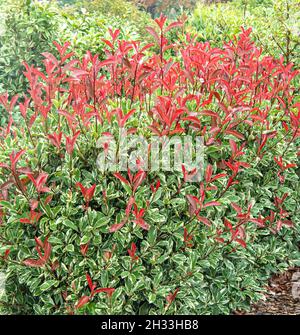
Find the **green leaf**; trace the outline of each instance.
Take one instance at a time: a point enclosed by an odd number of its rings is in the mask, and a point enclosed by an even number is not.
[[[78,232],[79,231],[77,226],[74,224],[76,223],[74,223],[68,219],[62,219],[63,225],[64,225]]]
[[[96,219],[96,223],[92,226],[95,228],[99,228],[103,226],[107,225],[111,222],[111,218],[106,216],[102,216],[102,214],[98,215],[97,215]]]
[[[11,204],[7,201],[2,200],[1,202],[0,200],[0,206],[1,206],[10,210],[16,213],[17,212],[13,205]]]
[[[149,231],[147,237],[148,241],[150,245],[154,245],[155,242],[157,237],[157,228],[153,226],[152,226]]]
[[[151,292],[148,296],[148,302],[150,303],[154,303],[156,299],[156,294],[155,294]]]
[[[74,245],[70,244],[69,243],[66,247],[66,251],[70,252],[74,252]]]
[[[58,281],[54,280],[49,280],[45,282],[40,286],[40,290],[44,292],[45,291],[46,291],[50,288],[55,285],[58,285],[59,283]]]

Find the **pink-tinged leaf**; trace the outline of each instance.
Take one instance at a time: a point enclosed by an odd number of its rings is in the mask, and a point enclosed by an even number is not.
[[[8,165],[4,163],[0,163],[0,168],[4,168],[9,169],[9,166]]]
[[[46,263],[45,260],[41,259],[37,260],[33,259],[27,259],[23,261],[23,264],[30,267],[43,267],[45,264]]]
[[[89,302],[90,298],[89,296],[85,296],[81,297],[75,307],[77,309],[81,308]]]
[[[4,255],[4,257],[2,257],[6,260],[8,257],[10,253],[10,249],[6,249]]]
[[[225,133],[228,134],[232,135],[238,138],[239,139],[243,140],[245,139],[243,135],[240,133],[234,130],[226,130]]]
[[[141,185],[143,181],[146,177],[146,172],[142,171],[139,171],[135,176],[133,180],[134,183],[133,190],[135,192],[137,188]]]
[[[239,207],[236,203],[232,202],[231,205],[235,211],[239,214],[243,212],[242,211],[241,207]]]
[[[251,218],[253,219],[248,219],[249,223],[250,222],[256,223],[259,227],[264,227],[265,225],[263,220],[261,219],[257,219]]]
[[[154,20],[159,27],[161,31],[162,30],[164,26],[167,19],[167,17],[165,15],[161,14],[159,18],[157,18]]]
[[[175,300],[175,299],[180,289],[178,288],[173,292],[175,293],[169,293],[166,298],[166,299],[169,305],[170,304]]]
[[[109,58],[111,59],[107,59],[99,63],[99,66],[103,67],[108,65],[112,65],[116,63],[116,60],[113,58]]]
[[[25,152],[25,150],[22,150],[20,151],[16,153],[15,154],[14,150],[10,156],[11,165],[11,169],[14,171],[16,167],[16,165],[20,158]]]
[[[76,77],[86,76],[90,73],[84,70],[78,69],[73,69],[72,74],[75,78]]]
[[[148,231],[150,228],[149,224],[143,219],[139,218],[141,219],[134,220],[135,223],[143,229]]]
[[[179,21],[175,22],[174,22],[167,26],[167,29],[166,27],[165,32],[167,32],[174,28],[178,27],[182,27],[183,25],[183,23]]]
[[[120,127],[124,127],[125,125],[125,124],[130,117],[134,114],[136,110],[134,109],[132,110],[125,115],[120,121],[119,123]]]
[[[52,201],[53,195],[48,195],[45,200],[44,203],[46,205],[50,203]]]
[[[212,206],[219,206],[222,204],[220,202],[214,201],[209,201],[211,202],[206,202],[208,203],[204,204],[203,208],[209,207]]]
[[[65,65],[63,66],[61,70],[63,72],[61,73],[66,73],[68,71],[72,71],[76,68],[74,67],[78,62],[79,61],[74,59],[70,61]]]
[[[231,139],[230,138],[229,142],[231,149],[233,155],[235,155],[235,154],[237,151],[237,145],[235,141]]]
[[[117,39],[120,34],[120,30],[119,29],[115,29],[114,32],[111,28],[107,29],[109,30],[109,33],[113,40],[114,41]]]
[[[208,184],[209,183],[211,179],[212,173],[213,170],[212,165],[208,164],[206,170],[205,176],[205,180]]]
[[[96,186],[96,184],[93,184],[91,187],[86,190],[85,198],[86,202],[88,202],[93,198]]]
[[[96,290],[95,289],[95,294],[98,293],[104,292],[105,293],[110,297],[111,297],[115,290],[114,288],[100,288]]]
[[[150,43],[146,44],[148,45],[143,46],[143,48],[141,50],[142,53],[147,50],[154,46],[156,44]]]
[[[38,237],[34,237],[36,244],[37,245],[42,248],[44,248],[44,244]]]
[[[39,201],[35,199],[31,199],[33,200],[30,200],[30,209],[33,211],[38,207]]]
[[[114,49],[114,47],[112,43],[108,40],[104,39],[102,39],[103,42],[112,49]]]
[[[130,183],[119,173],[114,173],[113,175],[122,182],[128,185],[130,185]]]
[[[292,221],[290,220],[285,220],[284,219],[283,224],[289,227],[293,227],[294,225]]]
[[[12,97],[9,107],[9,112],[13,112],[12,111],[18,99],[18,95],[16,95]]]
[[[31,224],[31,220],[28,218],[21,218],[20,221],[20,223],[29,224]]]
[[[201,126],[201,122],[197,117],[193,116],[188,116],[181,119],[184,121],[190,121],[197,124],[197,125]]]
[[[139,258],[136,256],[135,255],[137,248],[134,242],[132,242],[131,247],[132,248],[127,250],[129,255],[133,261]]]
[[[48,137],[52,144],[59,149],[60,149],[62,137],[62,132],[61,132],[58,134],[54,132],[53,134],[49,134]]]
[[[241,239],[236,238],[235,241],[240,244],[243,248],[246,248],[247,246],[245,242],[246,241],[244,241]]]
[[[291,168],[293,168],[297,167],[297,164],[287,164],[284,168],[285,170]]]
[[[121,223],[117,224],[114,224],[110,227],[109,232],[112,233],[117,231],[123,227],[127,221],[128,220],[122,220]]]
[[[216,180],[227,176],[227,174],[225,173],[221,173],[216,175],[211,179],[211,183],[212,182]]]
[[[77,138],[80,134],[80,131],[78,131],[72,136],[74,137],[70,137],[65,135],[66,141],[66,150],[69,155],[71,155],[73,152],[75,144]]]
[[[158,44],[160,45],[160,39],[156,31],[151,27],[146,27],[145,30],[146,28],[147,32],[153,36],[157,43]]]
[[[48,241],[48,237],[46,237],[46,239],[44,241],[44,260],[46,261],[50,258],[52,247],[50,243]]]
[[[197,216],[197,219],[201,222],[208,226],[211,226],[211,221],[210,223],[209,219],[206,218],[201,216]]]
[[[199,205],[199,200],[196,196],[190,195],[186,195],[186,197],[189,202],[191,206],[191,210],[192,214],[194,214],[197,208],[198,203]]]
[[[125,211],[126,217],[128,217],[131,211],[132,207],[132,206],[135,202],[135,198],[132,196],[131,196],[127,204]]]
[[[204,110],[199,113],[201,115],[209,116],[213,117],[217,119],[220,119],[220,117],[217,113],[210,110]]]
[[[81,245],[80,246],[80,251],[83,256],[87,256],[86,255],[88,251],[89,245],[89,241],[88,243]]]
[[[231,232],[232,228],[232,225],[230,221],[225,218],[224,219],[224,223],[225,227],[229,229]]]
[[[43,52],[42,54],[46,59],[50,60],[53,64],[57,66],[58,65],[58,61],[54,55],[48,52]]]

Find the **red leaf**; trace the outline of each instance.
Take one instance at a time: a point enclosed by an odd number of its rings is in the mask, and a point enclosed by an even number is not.
[[[205,180],[208,184],[209,183],[211,179],[212,173],[213,170],[212,165],[208,164],[206,170],[205,176]]]
[[[45,263],[50,257],[52,248],[50,243],[48,241],[48,237],[46,237],[46,239],[44,241],[44,257]]]
[[[114,224],[110,227],[109,232],[112,233],[117,231],[122,228],[125,224],[127,220],[126,218],[125,220],[121,221],[122,222],[118,224]]]
[[[105,39],[102,39],[102,41],[112,49],[114,49],[113,44],[109,41]]]
[[[104,292],[110,297],[111,297],[115,290],[114,288],[101,288],[96,290],[95,289],[95,294],[98,293]]]
[[[134,242],[132,242],[131,247],[131,249],[128,249],[128,253],[131,258],[132,261],[134,261],[138,259],[139,258],[135,255],[137,248]]]
[[[136,224],[145,230],[149,230],[150,228],[149,224],[143,219],[139,218],[139,219],[133,221],[136,223]]]
[[[114,173],[113,175],[122,182],[128,185],[130,185],[130,183],[119,173]]]
[[[240,133],[234,130],[226,130],[225,132],[226,134],[230,134],[238,138],[239,139],[243,140],[245,139],[243,135]]]
[[[15,171],[16,165],[20,158],[25,152],[25,150],[22,150],[16,153],[15,154],[14,150],[10,156],[11,166],[12,171]]]
[[[85,198],[86,202],[89,202],[92,198],[94,195],[95,190],[96,186],[96,184],[93,184],[91,187],[86,190],[86,193]]]
[[[89,241],[88,243],[81,245],[80,246],[80,250],[82,255],[85,256],[86,256],[86,255],[88,251],[89,245]]]
[[[175,299],[180,289],[178,288],[173,292],[175,293],[169,293],[167,297],[166,298],[166,299],[169,305],[170,304],[175,300]]]
[[[233,156],[234,156],[237,151],[237,145],[235,141],[231,139],[229,139],[229,141],[231,149]]]
[[[203,208],[209,207],[212,206],[219,206],[222,204],[216,201],[209,201],[211,202],[206,202],[208,203],[204,204]]]
[[[81,308],[82,307],[88,303],[90,299],[90,297],[88,296],[82,296],[79,300],[75,307],[77,309]]]
[[[225,173],[221,173],[216,175],[211,179],[211,183],[212,182],[216,180],[227,176],[227,174]]]
[[[241,207],[239,207],[236,203],[232,202],[231,205],[238,214],[240,214],[242,211]]]
[[[93,292],[94,286],[91,278],[89,274],[86,274],[86,278],[91,292]]]
[[[244,241],[240,239],[236,238],[235,241],[239,243],[243,248],[246,248],[246,244],[245,241]]]
[[[5,261],[8,257],[10,253],[10,249],[6,249],[4,255],[4,256]]]
[[[208,226],[211,226],[211,222],[206,218],[199,216],[197,216],[197,219],[201,222]]]
[[[155,39],[158,45],[159,43],[160,45],[160,39],[157,33],[154,29],[150,27],[149,27],[144,28],[148,31],[147,32],[151,34]]]
[[[23,261],[23,264],[27,266],[34,267],[43,267],[45,265],[46,261],[42,259],[37,260],[33,259],[27,259]]]
[[[231,232],[232,229],[232,225],[229,220],[228,221],[225,217],[224,219],[224,224],[227,229],[228,227]]]
[[[146,172],[142,171],[139,171],[135,176],[133,180],[134,183],[133,188],[133,192],[135,192],[137,188],[141,185],[143,181],[146,177]]]
[[[20,223],[29,224],[31,224],[31,220],[28,218],[21,218],[20,221]]]
[[[167,32],[172,29],[176,27],[182,27],[183,25],[183,23],[179,21],[175,22],[172,22],[170,25],[169,24],[165,30],[165,32]]]

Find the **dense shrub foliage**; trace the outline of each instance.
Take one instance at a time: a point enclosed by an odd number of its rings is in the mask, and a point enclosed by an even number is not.
[[[228,313],[235,309],[247,308],[250,301],[258,298],[270,273],[282,270],[299,258],[299,167],[300,103],[294,95],[293,81],[298,73],[283,58],[275,59],[262,53],[251,40],[251,29],[244,30],[232,41],[219,48],[197,41],[189,35],[171,44],[167,34],[181,29],[181,22],[168,23],[162,15],[156,22],[156,28],[147,28],[154,44],[119,39],[120,30],[109,30],[110,37],[102,41],[106,46],[104,60],[88,52],[80,59],[76,59],[68,45],[55,43],[57,57],[44,50],[43,69],[25,64],[29,90],[19,97],[1,94],[0,101],[7,114],[8,122],[1,130],[0,144],[1,188],[0,246],[1,266],[7,273],[6,292],[2,302],[10,312],[44,314],[84,313],[91,314],[197,314]],[[100,171],[96,163],[99,152],[107,152],[110,142],[97,146],[97,141],[103,134],[117,137],[121,129],[148,138],[154,134],[164,141],[175,136],[203,136],[205,164],[203,179],[199,182],[189,182],[195,171],[188,171],[183,164],[181,172],[144,171],[140,160],[136,160],[136,171],[118,172]]]
[[[67,41],[70,42],[75,53],[78,57],[82,57],[88,50],[99,55],[100,59],[105,57],[104,48],[105,50],[105,43],[101,40],[109,37],[108,28],[115,30],[119,28],[121,37],[126,40],[141,38],[139,32],[142,28],[137,26],[134,21],[128,21],[127,18],[123,18],[111,16],[108,18],[106,14],[92,11],[88,12],[84,8],[76,10],[72,7],[66,8],[61,13],[61,23],[59,27],[59,39],[62,43]]]
[[[138,10],[138,8],[134,5],[134,1],[122,0],[117,0],[113,1],[107,0],[87,0],[83,1],[75,1],[75,8],[85,8],[89,12],[103,16],[107,18],[108,15],[117,18],[121,19],[124,23],[129,22],[135,25],[136,29],[134,30],[139,33],[143,33],[145,27],[149,22],[149,16],[143,11]]]
[[[24,68],[22,64],[23,61],[37,65],[41,63],[42,59],[41,53],[46,50],[52,49],[52,42],[56,37],[56,32],[58,28],[57,20],[55,18],[55,12],[52,6],[39,3],[34,1],[22,0],[13,0],[0,2],[0,11],[1,19],[0,28],[0,92],[4,90],[12,94],[18,93],[24,89],[25,85],[25,79],[23,75]]]
[[[142,8],[148,12],[151,13],[152,17],[156,17],[163,13],[169,16],[175,15],[184,10],[193,10],[195,6],[197,1],[195,0],[180,0],[176,1],[172,0],[133,0],[133,1],[138,7]]]
[[[141,8],[150,9],[154,2],[140,2],[122,0],[114,1],[64,1],[10,0],[0,2],[0,92],[7,91],[11,94],[22,93],[27,87],[22,73],[24,70],[23,61],[36,65],[41,63],[41,53],[46,49],[56,55],[52,41],[57,40],[62,44],[69,40],[76,55],[82,57],[88,49],[102,58],[104,46],[101,39],[106,38],[108,28],[119,29],[123,39],[130,39],[147,38],[144,33],[146,26],[150,25],[149,17],[144,11],[140,11],[134,6],[134,2]],[[239,32],[241,26],[248,27],[253,27],[253,38],[258,46],[262,46],[265,53],[277,57],[282,53],[287,63],[292,62],[299,65],[299,34],[300,30],[299,5],[297,0],[279,1],[236,0],[232,2],[212,4],[205,2],[198,2],[197,7],[192,15],[185,15],[185,32],[196,33],[200,41],[209,41],[214,46],[221,46],[224,41],[228,41]],[[179,2],[165,1],[161,2],[155,1],[155,15],[159,15],[161,11],[167,12],[170,17],[177,17],[185,7],[192,12],[195,5],[195,1],[187,1]]]
[[[237,34],[241,26],[253,28],[253,36],[258,46],[262,47],[266,53],[277,57],[282,54],[284,56],[286,63],[292,62],[299,66],[300,40],[300,5],[298,0],[272,0],[268,1],[246,0],[233,0],[235,1],[224,3],[218,3],[207,5],[199,2],[191,19],[191,25],[195,27],[203,41],[210,41],[215,45],[221,45],[224,40],[230,40],[233,36]]]
[[[99,53],[100,57],[104,57],[103,50],[105,44],[100,40],[107,34],[108,28],[115,29],[120,28],[122,38],[127,39],[139,38],[139,33],[148,22],[148,16],[144,13],[138,11],[134,6],[123,0],[115,2],[107,1],[101,1],[101,5],[97,5],[97,1],[81,3],[81,6],[75,4],[61,7],[54,1],[20,0],[0,1],[0,92],[7,91],[11,94],[22,93],[27,89],[26,79],[22,74],[24,70],[23,62],[36,66],[42,63],[41,53],[46,50],[55,54],[56,50],[52,42],[57,39],[60,43],[70,42],[76,55],[81,56],[88,50]],[[122,12],[123,16],[117,15],[117,8]],[[123,10],[127,6],[127,11]]]

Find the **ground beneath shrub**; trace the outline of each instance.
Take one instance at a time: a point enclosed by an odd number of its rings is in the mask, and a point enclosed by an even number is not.
[[[297,268],[292,268],[287,271],[283,273],[278,275],[274,275],[269,281],[267,288],[267,292],[264,294],[264,298],[257,303],[252,305],[250,312],[242,312],[238,311],[234,314],[245,315],[300,315],[300,267],[295,267]]]

